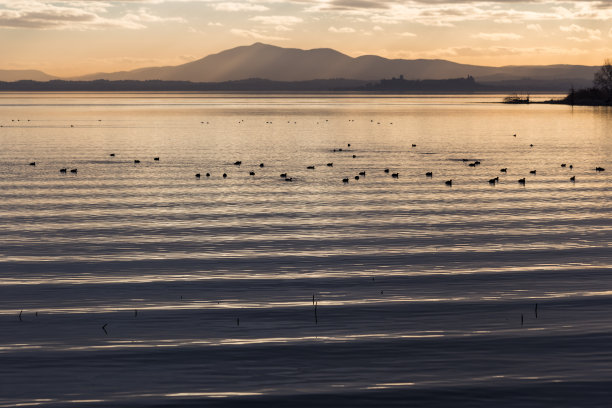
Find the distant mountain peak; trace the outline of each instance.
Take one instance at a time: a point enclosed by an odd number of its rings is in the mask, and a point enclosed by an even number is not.
[[[349,80],[377,81],[381,79],[403,76],[406,80],[444,79],[466,77],[470,75],[481,81],[493,80],[498,81],[519,79],[523,78],[549,80],[573,78],[591,81],[598,67],[568,65],[492,67],[461,64],[441,59],[390,59],[375,55],[363,55],[355,58],[330,48],[316,48],[312,49],[286,48],[260,42],[227,49],[181,65],[175,66],[141,68],[129,71],[89,75],[74,79],[85,80],[105,79],[110,80],[151,80],[209,82],[237,81],[252,78],[258,78],[275,81],[300,81],[343,78]],[[0,74],[0,80],[8,76]],[[26,77],[18,79],[32,79]]]

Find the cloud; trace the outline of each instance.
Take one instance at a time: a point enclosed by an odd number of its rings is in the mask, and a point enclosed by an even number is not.
[[[233,29],[231,29],[230,32],[235,35],[242,37],[258,40],[271,41],[284,41],[288,40],[287,38],[267,35],[265,32],[261,32],[257,30]]]
[[[291,16],[256,16],[249,19],[251,21],[257,22],[262,24],[273,25],[277,25],[288,26],[297,24],[303,22],[302,18]]]
[[[522,38],[521,35],[513,33],[480,33],[472,36],[472,37],[489,41],[517,40]]]
[[[403,32],[399,34],[400,36],[405,37],[416,37],[416,34],[409,32]]]
[[[208,22],[207,25],[213,27],[222,27],[223,25],[222,23],[218,22]]]
[[[343,27],[337,28],[333,26],[331,27],[327,30],[333,33],[354,33],[356,30],[352,28],[348,27]]]
[[[608,32],[608,37],[612,38],[612,28],[610,28],[610,30]]]
[[[148,10],[141,8],[117,18],[106,18],[98,14],[106,10],[106,3],[96,2],[89,3],[77,2],[55,2],[59,5],[37,1],[22,0],[9,3],[5,1],[0,3],[6,8],[0,10],[0,28],[58,29],[63,30],[96,30],[112,28],[137,29],[147,28],[145,23],[176,22],[186,22],[181,18],[165,18],[154,15]]]
[[[577,25],[578,24],[573,24],[566,26],[560,26],[559,29],[563,32],[577,34],[583,34],[583,37],[579,37],[575,35],[566,38],[572,41],[583,42],[596,41],[601,40],[601,31],[598,29],[591,29]]]
[[[220,11],[238,12],[239,11],[266,11],[270,9],[265,6],[258,4],[245,3],[233,2],[224,2],[222,3],[216,3],[211,5],[215,10]]]

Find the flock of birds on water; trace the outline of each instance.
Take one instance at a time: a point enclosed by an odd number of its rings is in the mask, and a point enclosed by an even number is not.
[[[481,160],[472,160],[463,158],[461,162],[469,162],[468,167],[476,167],[481,164]],[[73,174],[78,174],[78,168],[69,169],[67,168],[62,168],[58,171],[62,174],[66,174],[69,172]],[[390,174],[393,179],[399,179],[399,172],[391,172],[390,168],[386,168],[382,171],[386,174]],[[285,173],[281,173],[280,178],[287,182],[292,182],[294,178]],[[488,180],[489,185],[496,185],[499,181],[499,175]],[[366,171],[362,171],[353,177],[356,180],[366,176]],[[562,163],[560,167],[565,168],[573,169],[573,164]],[[517,180],[519,185],[526,185],[526,178],[523,177]],[[452,179],[444,181],[446,186],[452,187],[453,183]],[[425,177],[433,178],[433,171],[425,172]],[[334,148],[331,152],[343,152],[343,148]],[[599,166],[594,169],[597,172],[602,172],[606,170]],[[344,184],[349,183],[349,177],[345,177],[341,180]],[[315,170],[315,164],[305,167],[309,170]],[[509,169],[501,167],[500,172],[506,174]],[[242,166],[242,161],[235,161],[233,165],[238,166]],[[196,173],[194,178],[199,179],[203,176],[200,173]],[[154,157],[153,162],[160,162],[160,157]],[[326,167],[333,167],[333,162],[326,163]],[[537,170],[531,170],[529,173],[536,176]],[[134,159],[134,164],[139,164],[142,162],[138,159]],[[255,176],[255,171],[250,170],[249,173],[250,176]],[[576,181],[575,176],[571,176],[569,180],[572,182]],[[258,168],[264,168],[266,164],[260,163]],[[116,153],[110,153],[109,157],[116,157]],[[29,166],[36,166],[36,162],[30,162]],[[223,179],[228,177],[227,173],[222,173]],[[211,173],[204,173],[207,178],[211,177]],[[418,145],[412,144],[413,149]],[[354,153],[351,158],[357,157]],[[529,145],[533,148],[533,143]],[[351,147],[350,143],[346,146]]]

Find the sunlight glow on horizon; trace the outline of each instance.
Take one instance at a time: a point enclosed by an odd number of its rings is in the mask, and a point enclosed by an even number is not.
[[[231,48],[259,42],[285,47],[306,49],[331,48],[354,57],[369,54],[390,58],[418,59],[447,59],[455,62],[488,66],[563,64],[600,65],[612,52],[612,1],[500,1],[443,0],[434,2],[419,0],[401,0],[378,2],[350,0],[258,0],[236,1],[204,0],[119,0],[97,1],[67,0],[0,0],[0,49],[4,57],[0,69],[35,69],[61,77],[126,70],[155,66],[179,65]]]

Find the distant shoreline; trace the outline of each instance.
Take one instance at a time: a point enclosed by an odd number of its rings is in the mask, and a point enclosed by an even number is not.
[[[143,81],[122,80],[118,81],[99,80],[89,81],[66,81],[62,80],[40,81],[25,80],[12,82],[0,82],[0,92],[144,92],[182,92],[205,93],[215,92],[232,93],[343,93],[382,94],[491,94],[517,92],[518,84],[509,84],[479,83],[469,76],[465,78],[458,78],[438,80],[406,80],[401,77],[374,81],[354,80],[340,78],[289,82],[256,78],[234,81],[214,82],[164,81],[159,80]],[[532,94],[547,94],[564,92],[554,87],[549,88],[546,86],[542,89],[530,89],[523,91]]]

